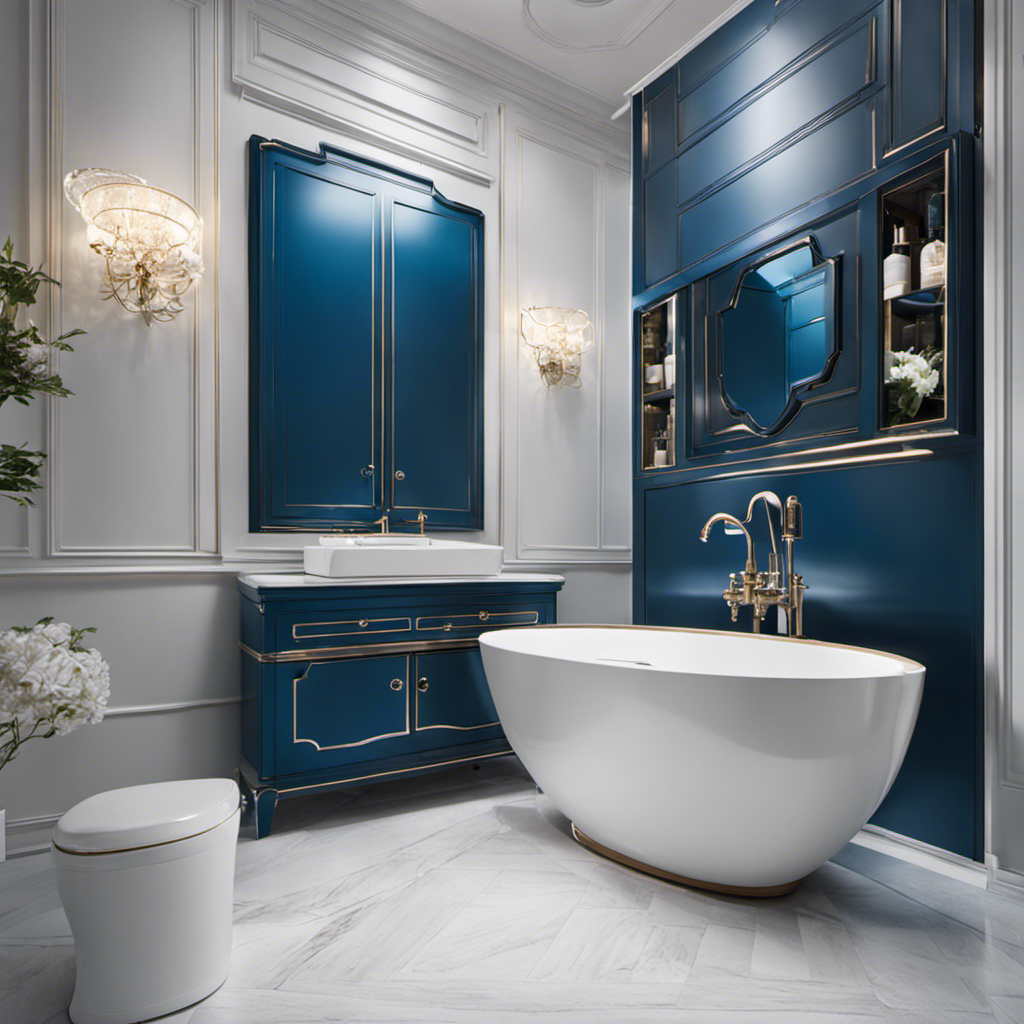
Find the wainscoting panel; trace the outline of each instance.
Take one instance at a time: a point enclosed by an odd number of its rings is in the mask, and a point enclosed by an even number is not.
[[[495,115],[495,108],[447,85],[440,75],[427,73],[422,55],[396,60],[381,56],[381,47],[364,24],[317,3],[296,4],[283,11],[281,5],[257,0],[237,0],[232,6],[233,78],[247,98],[283,109],[342,133],[420,160],[428,165],[479,182],[492,182],[496,174]]]
[[[216,550],[216,414],[214,392],[216,360],[216,206],[214,198],[216,149],[216,59],[214,7],[205,0],[50,0],[50,154],[47,172],[51,232],[49,266],[64,285],[53,310],[53,333],[81,326],[88,332],[59,361],[59,371],[74,397],[51,403],[49,477],[51,488],[50,554],[67,556],[187,556]],[[85,222],[64,198],[62,182],[69,170],[92,166],[111,167],[140,175],[151,184],[182,196],[205,215],[206,284],[185,296],[186,309],[176,320],[147,327],[139,316],[101,298],[105,271],[102,261],[87,247]]]
[[[505,148],[505,348],[504,497],[506,558],[533,561],[612,561],[629,559],[629,507],[620,482],[628,478],[629,455],[626,395],[629,384],[629,333],[627,263],[613,256],[626,250],[628,235],[626,170],[606,154],[565,144],[547,127],[507,113]],[[519,311],[532,306],[568,306],[586,310],[595,325],[595,347],[582,356],[581,388],[547,389],[520,334]]]

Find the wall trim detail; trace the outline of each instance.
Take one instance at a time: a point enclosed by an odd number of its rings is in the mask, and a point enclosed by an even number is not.
[[[192,114],[191,194],[187,198],[201,213],[205,212],[204,254],[208,269],[206,279],[190,292],[191,315],[190,349],[192,386],[189,412],[191,471],[189,479],[191,511],[187,544],[124,545],[68,544],[61,540],[61,401],[49,401],[46,475],[48,487],[48,555],[75,558],[189,558],[217,552],[218,478],[219,437],[216,382],[217,312],[217,218],[212,215],[216,205],[219,67],[215,11],[207,0],[169,0],[190,16],[191,46],[191,86],[188,96]],[[64,279],[64,218],[67,214],[63,189],[65,167],[65,68],[67,56],[66,21],[69,0],[49,0],[46,11],[48,52],[47,147],[44,167],[37,169],[46,182],[46,263],[58,280]],[[55,335],[63,331],[63,307],[60,297],[51,288],[47,308],[48,329]]]
[[[978,888],[986,888],[987,875],[985,866],[973,860],[929,844],[868,823],[851,841],[852,842]]]
[[[231,17],[233,38],[233,78],[247,98],[329,126],[348,135],[362,131],[362,126],[339,112],[346,104],[340,93],[325,83],[313,87],[309,74],[291,80],[258,67],[253,58],[255,52],[247,42],[252,28],[245,23],[246,12],[257,6],[288,20],[294,35],[308,45],[318,45],[326,34],[366,54],[372,74],[375,68],[399,66],[415,77],[423,77],[462,97],[460,105],[469,97],[489,107],[480,152],[487,160],[455,160],[471,173],[492,174],[498,162],[496,107],[511,100],[532,114],[557,123],[566,134],[592,144],[598,142],[626,153],[629,127],[611,122],[614,107],[599,97],[574,86],[396,0],[376,0],[372,5],[352,0],[233,0]],[[467,149],[452,146],[447,154],[439,154],[437,146],[416,144],[416,159],[458,175],[458,169],[443,166],[443,160]],[[377,135],[363,140],[397,153],[403,142],[384,126]],[[391,115],[380,118],[380,126],[397,123]]]
[[[242,703],[243,699],[240,695],[232,697],[207,698],[179,702],[113,707],[108,707],[105,712],[104,718],[145,715],[222,706]]]

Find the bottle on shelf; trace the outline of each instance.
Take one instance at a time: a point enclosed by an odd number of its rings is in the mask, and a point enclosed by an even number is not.
[[[893,251],[883,260],[883,299],[896,298],[910,291],[911,283],[911,262],[905,226],[897,226],[894,231]]]
[[[935,192],[928,202],[926,219],[928,238],[928,242],[922,249],[920,256],[920,281],[922,289],[939,288],[945,284],[946,247],[943,239],[944,231],[944,192]]]

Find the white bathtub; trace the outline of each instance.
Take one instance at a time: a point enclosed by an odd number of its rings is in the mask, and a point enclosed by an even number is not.
[[[813,641],[699,630],[628,627],[547,626],[486,632],[479,640],[490,689],[506,736],[528,771],[550,799],[573,823],[577,838],[606,855],[673,880],[752,895],[786,892],[837,852],[869,820],[890,787],[903,760],[917,716],[925,672],[922,665],[894,655]]]

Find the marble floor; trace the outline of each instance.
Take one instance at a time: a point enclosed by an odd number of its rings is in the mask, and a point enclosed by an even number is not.
[[[233,962],[226,986],[198,1005],[162,1020],[176,1024],[325,1024],[331,1022],[514,1024],[520,1022],[730,1024],[1006,1024],[1024,1021],[1024,904],[851,844],[788,897],[751,901],[680,889],[602,860],[570,840],[565,819],[534,788],[516,760],[509,758],[430,776],[279,804],[273,834],[258,843],[244,829],[238,850]],[[47,855],[34,855],[0,864],[0,1020],[5,1024],[65,1024],[74,980],[73,948]]]

